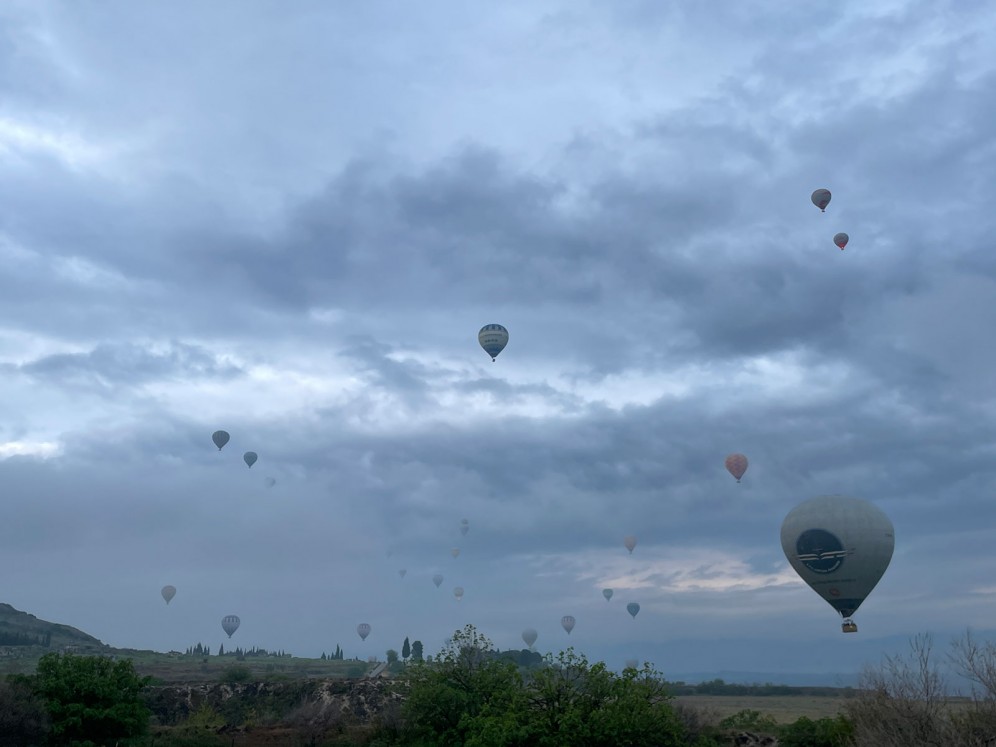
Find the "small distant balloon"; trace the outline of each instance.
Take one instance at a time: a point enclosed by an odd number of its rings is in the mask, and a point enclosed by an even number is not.
[[[499,324],[486,324],[479,332],[479,342],[482,347],[492,358],[493,363],[497,356],[504,349],[508,342],[509,336],[507,329]]]
[[[843,251],[849,240],[849,237],[847,233],[841,232],[836,234],[833,238],[834,243]]]
[[[438,588],[440,587],[444,579],[444,578],[441,574],[437,574],[433,576],[432,580],[435,586]]]
[[[739,453],[735,453],[727,456],[725,460],[725,467],[736,480],[739,484],[748,466],[748,461],[745,455]]]
[[[569,634],[574,629],[576,621],[574,617],[569,615],[565,615],[567,616],[562,617],[561,624],[565,631]]]
[[[163,598],[168,605],[172,599],[176,594],[176,588],[171,585],[167,585],[162,588],[161,593]]]
[[[272,488],[276,482],[275,478],[271,477],[264,478],[264,483],[267,488]]]
[[[222,625],[224,632],[226,632],[229,638],[236,632],[240,625],[240,618],[235,615],[227,615],[222,620]]]
[[[371,631],[371,626],[366,623],[358,624],[356,630],[361,639],[365,641],[367,637]]]
[[[625,663],[625,669],[637,669],[639,665],[639,661],[636,659],[627,659]]]
[[[831,201],[831,194],[829,190],[825,189],[817,189],[812,193],[811,198],[813,204],[820,208],[821,212],[825,212],[825,209]]]
[[[454,595],[458,602],[460,601],[464,595],[464,591],[463,587],[454,587]]]
[[[627,610],[631,616],[635,619],[640,610],[640,604],[633,602],[627,604]]]
[[[606,588],[602,590],[602,594],[607,601],[611,600],[614,592],[611,588]]]
[[[252,451],[248,451],[244,454],[243,458],[248,467],[251,468],[258,458],[258,455]]]
[[[226,445],[230,439],[230,436],[228,432],[223,430],[217,430],[212,435],[212,440],[220,452],[225,444]]]
[[[469,524],[469,520],[465,518],[462,518],[460,522],[462,526],[463,525],[467,525]]]
[[[522,633],[522,638],[526,645],[532,648],[538,638],[538,634],[536,630],[531,628],[525,628]]]
[[[469,526],[467,525],[461,525],[460,529],[461,535],[466,536],[469,531]]]
[[[458,557],[460,553],[460,549],[455,547],[451,549],[451,554],[453,558],[454,558]]]
[[[624,539],[624,545],[631,555],[637,543],[637,538],[634,536],[626,536]]]
[[[405,569],[400,569],[398,572],[400,577],[403,578],[406,576],[407,570]]]

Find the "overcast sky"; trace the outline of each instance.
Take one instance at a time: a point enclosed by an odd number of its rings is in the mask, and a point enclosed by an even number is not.
[[[915,633],[992,629],[996,608],[996,343],[996,209],[996,6],[982,0],[860,0],[815,5],[771,2],[327,2],[14,3],[0,6],[0,476],[3,485],[0,599],[40,617],[76,626],[114,646],[181,650],[195,643],[261,646],[313,657],[342,645],[348,656],[381,655],[410,635],[433,654],[454,629],[473,622],[500,647],[521,647],[521,629],[535,627],[541,652],[573,645],[617,667],[628,657],[650,658],[664,671],[852,672]],[[876,503],[895,523],[893,564],[856,617],[860,633],[842,636],[836,612],[796,577],[779,546],[780,523],[796,503],[826,492],[854,495]],[[503,323],[511,341],[494,364],[476,341],[483,324]],[[728,452],[746,453],[751,465],[739,486],[722,465]],[[809,200],[820,186],[834,194],[824,215]],[[230,644],[219,623],[229,613],[243,620]],[[217,428],[232,434],[220,454],[210,439]],[[169,607],[159,595],[164,583],[179,589]],[[578,619],[570,637],[559,626],[566,613]],[[843,253],[831,241],[839,230],[851,236]],[[374,629],[362,644],[354,628],[363,621]]]

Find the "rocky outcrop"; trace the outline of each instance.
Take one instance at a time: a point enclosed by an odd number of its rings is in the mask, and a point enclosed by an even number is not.
[[[732,743],[738,747],[777,747],[778,743],[778,739],[771,736],[761,735],[745,731],[742,731],[735,735]]]
[[[347,722],[364,724],[387,712],[395,712],[402,699],[396,683],[380,679],[330,679],[283,682],[197,685],[172,685],[152,687],[147,691],[146,700],[156,720],[163,725],[175,725],[193,720],[204,722],[204,726],[241,727],[245,725],[306,722],[311,723]]]

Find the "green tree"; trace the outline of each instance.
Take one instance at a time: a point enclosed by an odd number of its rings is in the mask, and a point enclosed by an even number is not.
[[[412,660],[415,662],[423,662],[423,645],[421,641],[417,640],[412,643],[411,652]]]
[[[97,656],[62,655],[53,653],[44,655],[40,660],[32,683],[34,690],[43,700],[51,721],[52,735],[59,744],[78,743],[95,745],[112,744],[117,740],[140,736],[146,733],[150,712],[140,695],[152,678],[137,676],[130,658],[116,661]]]
[[[386,653],[386,658],[389,665],[396,663],[398,660],[398,652],[392,649],[388,649]]]
[[[845,747],[851,744],[854,734],[854,725],[841,715],[835,718],[822,718],[814,721],[806,717],[802,717],[793,723],[780,728],[778,735],[778,744],[784,747]]]
[[[222,643],[219,647],[218,656],[223,656],[224,654],[224,647]]]
[[[403,660],[407,661],[411,654],[411,648],[408,636],[404,640],[401,655]]]

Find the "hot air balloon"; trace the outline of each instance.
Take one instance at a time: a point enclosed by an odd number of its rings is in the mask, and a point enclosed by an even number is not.
[[[828,205],[831,199],[831,194],[829,190],[825,189],[817,189],[812,193],[811,198],[813,204],[820,208],[821,212],[825,212],[825,209]]]
[[[836,234],[833,238],[834,243],[843,251],[849,240],[849,237],[847,233],[840,232]]]
[[[229,638],[236,632],[240,625],[240,618],[235,615],[227,615],[222,620],[222,625],[224,632],[226,632]]]
[[[531,628],[525,628],[522,633],[522,639],[531,649],[538,638],[538,634],[537,631]]]
[[[365,640],[371,631],[371,626],[366,623],[358,624],[356,629],[358,634],[361,638],[361,640]]]
[[[613,594],[613,590],[610,588],[606,588],[601,591],[607,602],[612,598]]]
[[[569,635],[574,628],[576,620],[573,616],[568,615],[561,618],[563,619],[561,621],[562,626]]]
[[[267,477],[264,479],[264,483],[267,488],[271,488],[275,485],[276,481],[273,477]]]
[[[465,537],[469,530],[469,525],[464,524],[466,525],[461,525],[460,530],[461,534]]]
[[[479,332],[479,342],[482,347],[492,358],[494,363],[497,355],[504,349],[508,342],[509,337],[508,332],[502,325],[496,324],[486,324]]]
[[[625,669],[637,669],[639,665],[639,661],[636,659],[627,659],[625,663]]]
[[[435,586],[439,588],[444,579],[441,574],[437,574],[433,576],[432,580]]]
[[[624,545],[631,555],[637,543],[637,538],[633,535],[624,537]]]
[[[463,525],[467,525],[469,524],[469,520],[465,518],[462,518],[460,522],[462,526]]]
[[[748,460],[743,454],[735,453],[727,456],[725,460],[726,469],[734,476],[739,484],[748,466]]]
[[[634,602],[630,602],[632,603],[627,604],[627,610],[631,616],[635,619],[635,618],[640,610],[640,605]]]
[[[451,549],[451,554],[454,559],[455,558],[460,554],[460,549],[455,547]]]
[[[243,458],[248,467],[251,468],[258,458],[258,455],[254,452],[248,451],[244,453]]]
[[[464,594],[464,588],[459,586],[454,588],[454,595],[458,602],[461,600]]]
[[[401,578],[404,578],[407,572],[407,570],[405,569],[400,569],[398,572]]]
[[[212,435],[212,440],[220,452],[225,444],[226,445],[230,439],[230,436],[228,432],[223,430],[217,430]]]
[[[172,599],[176,594],[176,588],[171,585],[167,585],[162,588],[161,594],[163,598],[168,605]]]
[[[835,495],[816,497],[803,502],[789,512],[781,526],[781,544],[789,563],[807,584],[837,610],[843,619],[843,632],[857,632],[857,626],[850,618],[878,583],[890,563],[894,549],[894,529],[891,521],[879,508],[864,500],[846,496]]]

